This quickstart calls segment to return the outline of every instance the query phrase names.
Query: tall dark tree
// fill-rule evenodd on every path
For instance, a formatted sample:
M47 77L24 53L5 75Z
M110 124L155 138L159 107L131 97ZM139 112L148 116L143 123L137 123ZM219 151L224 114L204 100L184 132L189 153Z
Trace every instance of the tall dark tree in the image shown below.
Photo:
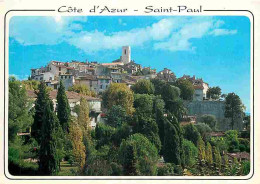
M32 125L31 132L32 136L32 138L33 136L40 145L41 139L41 129L42 129L44 113L46 104L49 99L49 95L47 91L46 86L44 82L42 82L39 84L38 91L35 91L37 98L35 102L35 108L34 121Z
M57 97L57 116L62 127L64 131L68 131L69 125L68 125L70 120L71 112L68 100L65 89L64 85L62 81L60 81L60 86L58 90Z
M53 110L53 105L50 99L46 99L46 103L44 106L44 111L42 119L41 135L41 139L39 155L39 170L42 175L54 175L58 173L59 169L59 156L57 150L58 141L57 139L59 135L57 130L59 129L59 123L57 118Z
M157 148L159 151L161 148L161 143L158 132L158 126L153 116L153 100L154 96L145 94L137 94L133 97L135 97L134 106L136 109L133 120L134 120L133 131L136 133L140 133L146 136Z
M153 112L154 118L156 121L159 131L158 133L159 133L160 140L162 145L162 149L163 148L164 140L164 126L166 119L166 117L164 116L166 112L165 111L165 104L163 100L160 96L156 96L154 99L153 104Z
M173 163L177 165L182 165L183 151L183 139L181 135L181 131L177 120L174 116L170 118L169 119L165 124L165 131L164 144L164 148L163 152L164 160L167 162Z
M225 116L226 118L230 118L231 120L230 124L232 129L234 129L234 125L237 118L242 118L243 114L243 109L244 107L239 96L234 93L229 93L226 98L225 101Z
M125 109L123 108L119 105L115 105L110 109L109 110L107 114L107 124L113 127L120 127L123 123L127 121L127 115Z

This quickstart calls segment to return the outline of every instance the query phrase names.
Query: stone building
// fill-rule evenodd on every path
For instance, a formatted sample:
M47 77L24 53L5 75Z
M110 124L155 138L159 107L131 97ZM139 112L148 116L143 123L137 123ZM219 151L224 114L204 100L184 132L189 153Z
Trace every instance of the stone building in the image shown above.
M157 78L163 80L167 81L168 82L174 82L176 80L176 76L175 75L170 69L164 68L165 69L157 73Z
M75 116L77 116L77 115L74 111L75 106L80 104L80 99L81 97L86 99L89 105L89 111L91 127L94 128L95 128L97 123L100 122L101 104L101 99L84 95L75 92L67 91L66 92L66 93L69 103L71 110L71 114ZM57 95L57 90L52 90L54 91L50 91L50 98L53 102L54 106L54 109L56 109L57 103L56 99ZM35 101L37 96L33 90L27 90L27 93L28 97L34 101Z

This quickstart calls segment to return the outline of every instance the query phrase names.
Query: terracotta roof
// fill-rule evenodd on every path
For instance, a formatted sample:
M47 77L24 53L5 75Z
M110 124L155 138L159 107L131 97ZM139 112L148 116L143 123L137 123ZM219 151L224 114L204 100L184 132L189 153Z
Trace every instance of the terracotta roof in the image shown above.
M225 133L223 132L211 132L210 135L214 137L226 136L225 135Z
M70 91L66 91L67 98L70 99L75 99L80 100L81 97L85 98L89 101L92 100L101 101L101 99L99 98L97 98L89 96L84 95L74 92ZM27 90L27 94L29 98L35 98L37 97L34 91L32 90ZM57 90L51 90L49 94L51 99L54 100L52 99L56 99L57 95Z

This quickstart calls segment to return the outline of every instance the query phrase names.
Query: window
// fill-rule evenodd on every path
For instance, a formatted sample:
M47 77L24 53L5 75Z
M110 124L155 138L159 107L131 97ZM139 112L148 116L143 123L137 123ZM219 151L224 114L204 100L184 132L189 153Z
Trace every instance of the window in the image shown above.
M65 79L67 79L67 76L65 76Z
M50 77L49 80L52 80L52 77Z
M40 80L43 80L43 77L40 77Z
M102 89L102 85L100 85L100 89Z
M59 67L59 71L61 71L61 67Z
M127 51L125 48L125 56L127 52Z

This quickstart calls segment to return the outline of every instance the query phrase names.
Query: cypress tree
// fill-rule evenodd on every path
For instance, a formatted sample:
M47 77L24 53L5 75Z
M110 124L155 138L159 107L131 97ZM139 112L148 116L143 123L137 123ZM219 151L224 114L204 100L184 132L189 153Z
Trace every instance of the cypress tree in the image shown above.
M218 147L215 147L214 145L213 150L213 158L215 166L220 172L221 169L222 160Z
M39 170L41 174L46 175L54 175L58 173L59 165L59 156L57 152L57 147L58 143L57 138L58 134L57 130L59 126L59 123L57 118L53 110L53 105L51 101L47 99L45 107L44 105L44 110L43 119L42 117L43 122L41 132L41 139L39 155Z
M40 90L36 91L35 91L37 98L35 102L35 108L34 121L31 128L31 133L32 137L34 137L38 143L39 145L41 141L41 130L43 122L43 117L45 109L46 104L48 100L48 94L46 89L46 85L42 81L39 85L38 89Z
M180 137L178 131L174 125L169 121L167 119L164 126L165 130L164 145L163 149L164 148L163 152L164 160L167 162L173 163L177 165L181 165L181 161L182 147Z
M199 137L197 145L199 153L199 159L202 164L205 160L206 155L205 152L205 144L201 137Z
M64 85L62 81L60 81L60 86L58 90L57 97L57 115L60 123L64 131L68 132L70 116L71 111L70 108L66 93Z
M205 155L207 163L210 165L214 164L213 163L212 152L212 147L210 143L208 142L207 141L206 148Z

